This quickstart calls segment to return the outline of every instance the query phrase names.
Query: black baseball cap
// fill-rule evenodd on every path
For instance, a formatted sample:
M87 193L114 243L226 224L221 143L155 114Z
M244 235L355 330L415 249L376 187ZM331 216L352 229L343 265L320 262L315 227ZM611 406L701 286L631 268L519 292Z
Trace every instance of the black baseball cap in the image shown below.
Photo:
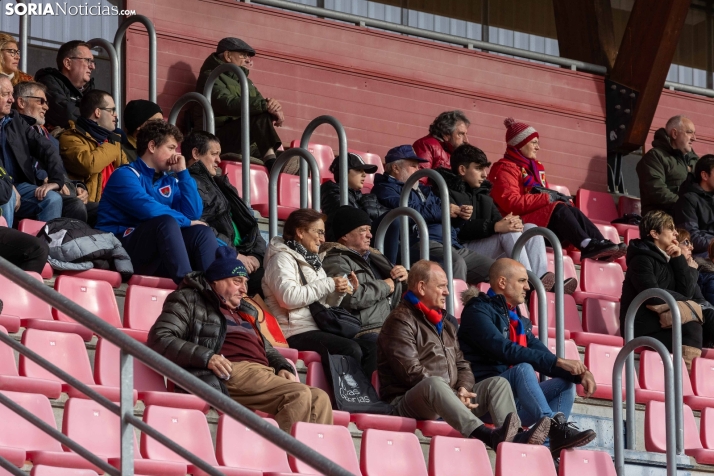
M376 165L365 163L361 156L357 154L349 152L348 155L348 169L359 170L364 170L368 174L373 174L377 172L378 168ZM339 156L335 157L335 158L330 166L329 171L334 175L338 175L339 171Z

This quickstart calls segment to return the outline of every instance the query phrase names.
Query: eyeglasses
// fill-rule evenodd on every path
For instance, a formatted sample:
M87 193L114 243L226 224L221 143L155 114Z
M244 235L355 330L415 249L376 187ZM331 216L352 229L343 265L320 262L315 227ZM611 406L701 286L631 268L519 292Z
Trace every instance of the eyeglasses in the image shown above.
M318 236L323 237L325 236L325 231L320 229L310 229L311 232L315 232Z
M20 50L16 49L2 49L2 51L8 52L12 57L16 57L20 56L21 53Z
M691 241L687 239L687 240L682 241L681 244L686 247L692 246L692 245Z
M113 115L116 115L116 107L112 107L114 108L98 108L98 109L106 111Z
M35 96L23 96L23 98L29 98L36 99L39 101L40 105L43 105L48 104L48 100L44 98Z
M86 62L87 66L93 66L95 65L95 61L94 58L74 57L70 57L70 59L82 60Z

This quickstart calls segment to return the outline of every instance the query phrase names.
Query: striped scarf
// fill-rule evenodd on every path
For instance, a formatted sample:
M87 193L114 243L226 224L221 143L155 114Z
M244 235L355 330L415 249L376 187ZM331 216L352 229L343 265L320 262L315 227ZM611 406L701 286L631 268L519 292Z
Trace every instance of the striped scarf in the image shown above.
M442 310L435 309L431 309L424 305L411 291L408 291L404 294L403 299L420 311L425 315L429 322L433 324L436 328L438 336L442 334L444 313Z
M529 159L522 155L518 150L511 146L507 146L504 159L511 162L520 167L522 174L523 184L527 189L536 186L547 187L544 170L542 170L542 166L539 166L539 162L533 159Z
M508 305L509 329L509 340L523 347L527 347L527 340L523 324L515 309L511 309ZM490 287L486 295L493 298L497 295Z

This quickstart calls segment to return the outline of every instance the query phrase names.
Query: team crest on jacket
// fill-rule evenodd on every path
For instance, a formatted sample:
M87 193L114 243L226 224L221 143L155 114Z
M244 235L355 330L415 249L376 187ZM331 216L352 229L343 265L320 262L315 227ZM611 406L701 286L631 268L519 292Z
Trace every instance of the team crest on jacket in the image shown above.
M170 186L164 186L159 189L159 191L161 194L163 196L167 198L170 197L171 193L171 189L172 190Z

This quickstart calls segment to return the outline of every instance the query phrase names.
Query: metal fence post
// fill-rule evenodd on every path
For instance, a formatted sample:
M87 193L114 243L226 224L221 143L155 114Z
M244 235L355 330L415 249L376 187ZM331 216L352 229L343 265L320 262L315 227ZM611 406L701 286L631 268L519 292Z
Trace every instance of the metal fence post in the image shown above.
M157 102L157 40L156 31L154 26L150 19L143 15L134 15L125 19L119 26L114 39L114 46L121 65L122 60L123 42L127 29L133 24L138 22L143 24L146 28L149 39L149 100L155 103ZM115 98L118 104L123 103Z
M419 230L420 242L420 256L424 259L429 259L429 237L427 224L422 216L412 208L406 207L399 207L389 211L382 219L376 231L374 240L375 248L384 254L384 241L387 230L393 221L398 218L404 216L411 218L415 221ZM408 238L405 240L402 238L401 246L407 248L408 255L410 246ZM403 264L406 269L409 269L409 262Z
M348 205L348 162L347 139L345 130L341 123L333 116L323 115L312 120L305 129L302 135L300 143L300 147L307 150L311 136L317 127L323 124L329 124L334 128L337 134L339 143L339 165L340 175L339 179L340 197L340 205ZM301 208L307 207L307 189L306 185L307 173L307 166L303 160L300 161L301 192Z
M28 41L29 31L29 15L25 14L20 16L19 21L19 42L20 56L19 69L27 74L27 59L29 52L29 45ZM17 3L27 4L26 0L16 0Z
M180 111L186 104L192 101L198 102L203 107L204 121L207 132L214 133L215 129L215 124L213 111L205 96L199 93L193 92L188 92L181 96L174 104L169 114L168 123L175 125Z
M100 38L94 38L87 42L92 48L97 47L103 48L107 53L109 55L111 68L111 90L113 98L115 102L117 119L117 127L122 127L122 108L123 104L121 101L121 74L119 58L113 44L107 40Z
M133 427L126 419L127 416L133 416L134 404L133 399L134 375L133 357L121 349L120 354L120 426L121 448L121 464L120 466L121 476L134 476L134 432Z

